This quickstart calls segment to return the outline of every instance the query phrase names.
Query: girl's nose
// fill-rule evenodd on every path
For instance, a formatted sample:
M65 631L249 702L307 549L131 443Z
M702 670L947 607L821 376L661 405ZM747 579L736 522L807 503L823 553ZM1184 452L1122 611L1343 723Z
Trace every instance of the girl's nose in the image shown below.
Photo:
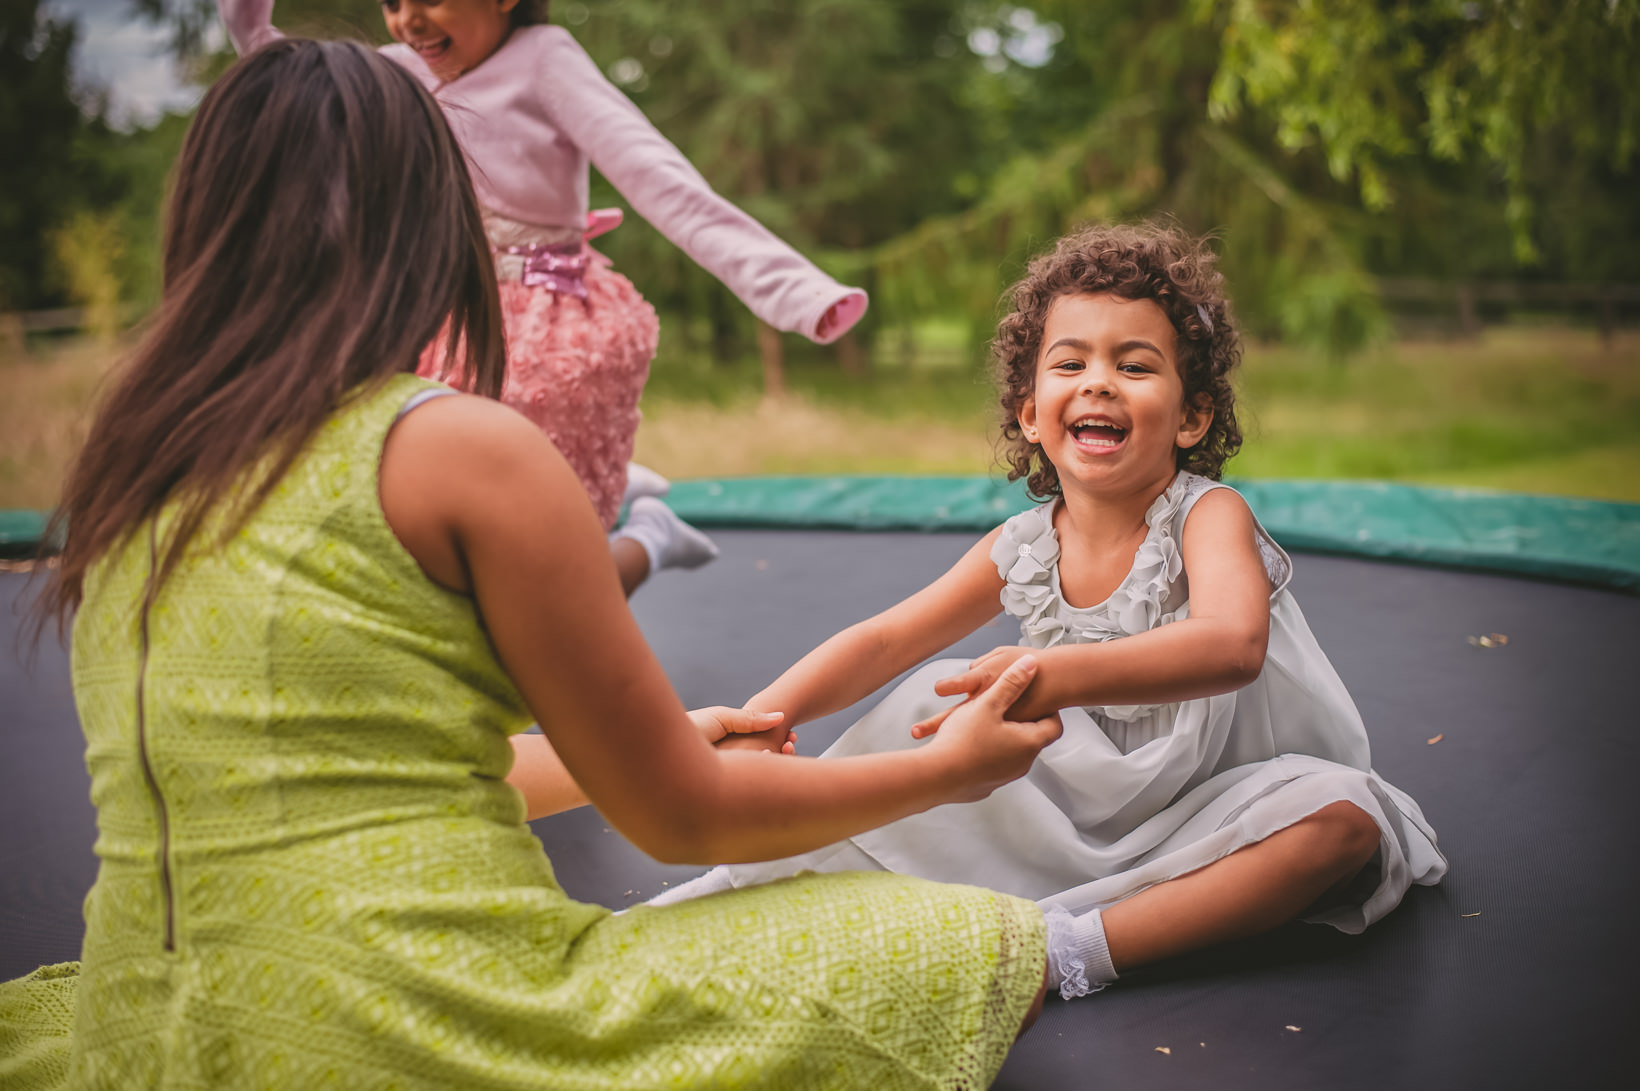
M1098 396L1112 396L1116 389L1106 368L1090 367L1084 373L1083 392Z

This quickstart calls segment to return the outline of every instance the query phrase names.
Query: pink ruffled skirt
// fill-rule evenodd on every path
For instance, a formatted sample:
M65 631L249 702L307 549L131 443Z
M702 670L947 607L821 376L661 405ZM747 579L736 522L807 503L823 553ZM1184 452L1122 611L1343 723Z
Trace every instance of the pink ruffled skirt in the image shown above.
M587 299L526 285L515 279L502 279L499 288L508 349L508 369L502 400L536 424L551 439L579 477L607 531L615 526L640 417L638 402L657 348L659 327L656 313L627 278L613 271L595 254L585 273ZM424 352L417 372L425 377L440 378L442 343Z

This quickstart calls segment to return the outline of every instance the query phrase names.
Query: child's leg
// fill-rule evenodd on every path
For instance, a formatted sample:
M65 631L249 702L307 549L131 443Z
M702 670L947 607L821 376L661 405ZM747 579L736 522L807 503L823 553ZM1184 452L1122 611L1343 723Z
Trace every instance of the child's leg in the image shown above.
M718 557L718 549L709 537L683 521L660 500L651 496L640 496L632 501L626 522L611 535L611 548L620 576L624 592L628 596L654 572L668 568L696 568Z
M617 568L624 595L630 598L634 591L646 581L650 573L651 565L647 551L634 539L626 537L615 537L610 540L611 552Z
M1382 837L1376 822L1356 805L1340 800L1266 838L1198 870L1147 889L1102 911L1111 962L1118 971L1268 930L1297 917L1334 888L1349 882L1371 859Z

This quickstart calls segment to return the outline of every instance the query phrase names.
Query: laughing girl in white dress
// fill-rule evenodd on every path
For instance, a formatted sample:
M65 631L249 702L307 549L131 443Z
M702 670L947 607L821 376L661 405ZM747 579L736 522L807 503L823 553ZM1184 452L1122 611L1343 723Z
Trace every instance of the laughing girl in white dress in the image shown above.
M1130 967L1265 930L1298 917L1357 933L1395 907L1411 883L1436 884L1447 867L1417 803L1373 772L1362 718L1287 589L1293 565L1235 491L1216 480L1240 444L1231 379L1241 349L1211 252L1173 227L1095 227L1065 239L1029 266L994 342L1010 474L1048 502L1007 520L925 590L826 641L747 704L796 725L848 706L1006 610L1021 620L1022 640L972 661L935 661L913 674L828 750L827 757L905 749L934 734L955 699L977 692L1027 651L1041 662L1038 676L1009 715L1029 719L1061 709L1064 736L1041 753L1030 774L977 803L944 805L801 857L718 869L662 897L669 902L801 872L879 869L983 886L1038 900L1050 915L1052 975L1068 998L1100 987Z

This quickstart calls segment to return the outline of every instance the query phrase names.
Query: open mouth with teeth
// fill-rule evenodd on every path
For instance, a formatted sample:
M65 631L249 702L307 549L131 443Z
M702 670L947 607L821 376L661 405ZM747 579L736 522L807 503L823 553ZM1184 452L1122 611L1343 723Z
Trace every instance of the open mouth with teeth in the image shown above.
M451 45L451 40L448 36L435 41L423 43L411 43L412 47L421 58L430 65L444 58L447 54Z
M1108 450L1119 447L1126 438L1127 429L1106 420L1091 418L1085 418L1072 423L1068 430L1078 445L1089 448Z

